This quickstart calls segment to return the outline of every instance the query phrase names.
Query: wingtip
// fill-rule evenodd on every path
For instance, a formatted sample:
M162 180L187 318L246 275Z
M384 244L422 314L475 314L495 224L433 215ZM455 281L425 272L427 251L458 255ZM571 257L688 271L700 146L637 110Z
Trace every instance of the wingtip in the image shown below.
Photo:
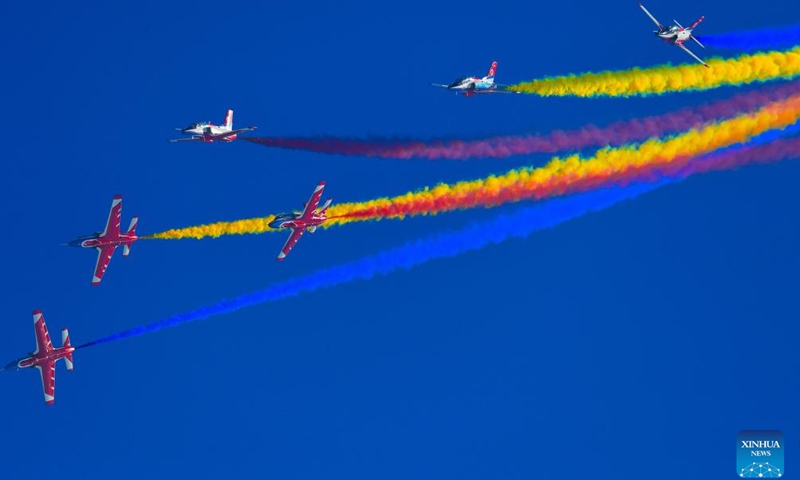
M122 199L122 195L121 194L118 194L114 195L113 199L116 200L120 200Z
M34 315L41 315L43 313L41 309L36 309L31 313Z

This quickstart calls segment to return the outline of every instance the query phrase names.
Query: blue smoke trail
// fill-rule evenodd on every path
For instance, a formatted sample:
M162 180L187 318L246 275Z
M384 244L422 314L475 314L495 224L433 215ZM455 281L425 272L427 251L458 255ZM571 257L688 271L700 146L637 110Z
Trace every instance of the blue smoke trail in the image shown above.
M642 184L622 188L618 187L551 201L510 214L503 214L491 220L472 224L460 230L410 242L398 248L387 250L378 254L330 268L321 270L306 276L275 284L262 290L183 313L117 333L80 345L78 349L97 345L154 332L162 329L233 312L245 307L261 304L358 280L365 280L401 269L408 269L434 259L452 257L514 238L524 238L537 231L552 227L586 214L607 208L624 200L631 199L670 182L666 182Z
M715 48L746 51L784 49L793 47L800 44L800 25L796 26L749 31L734 32L722 34L697 36L699 40L706 45Z
M608 208L622 201L632 199L670 183L681 181L685 177L680 171L672 176L655 182L633 184L626 187L616 187L554 200L528 207L512 214L503 214L491 220L471 224L463 229L410 242L400 247L358 260L315 272L306 276L272 285L260 291L223 301L110 335L78 346L79 349L155 332L162 329L233 312L245 307L257 305L358 280L367 280L379 275L385 275L400 269L408 269L435 259L452 257L514 238L524 238L538 231L556 226L572 219ZM745 145L731 146L695 160L695 162L714 162L726 153L749 147L765 144L784 136L800 132L800 124L794 124L786 129L769 131L755 137Z

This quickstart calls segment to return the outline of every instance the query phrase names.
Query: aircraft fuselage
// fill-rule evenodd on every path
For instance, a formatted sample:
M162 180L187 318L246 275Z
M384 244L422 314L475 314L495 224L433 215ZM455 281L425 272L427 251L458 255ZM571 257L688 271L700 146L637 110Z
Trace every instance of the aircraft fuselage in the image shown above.
M79 237L68 244L71 246L81 248L95 248L107 246L120 246L133 243L134 241L138 240L138 236L134 235L121 234L116 238L109 238L96 234Z
M19 370L24 368L28 368L40 366L49 362L54 362L65 357L75 351L75 347L70 346L66 347L55 348L49 352L40 352L35 355L28 356L14 361L5 366L5 370Z
M269 223L269 227L277 229L286 228L296 229L313 228L323 223L327 220L327 216L323 213L314 213L310 219L306 220L301 219L299 214L293 214L283 214L276 216L275 220Z
M681 29L677 27L673 27L660 31L653 32L657 36L666 42L673 44L676 43L683 43L691 37L692 33L692 29Z
M180 130L182 133L196 137L200 137L203 142L210 143L222 141L230 142L237 139L237 135L233 135L214 138L213 136L224 134L231 131L231 129L224 126L219 126L207 123L196 123Z

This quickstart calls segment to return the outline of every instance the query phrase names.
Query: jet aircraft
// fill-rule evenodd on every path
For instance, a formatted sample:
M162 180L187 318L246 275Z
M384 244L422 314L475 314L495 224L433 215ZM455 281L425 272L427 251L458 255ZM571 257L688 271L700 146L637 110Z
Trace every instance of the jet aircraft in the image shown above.
M486 76L482 78L474 77L465 77L457 79L448 85L442 84L431 83L432 86L444 88L456 92L456 94L460 93L464 96L471 97L477 94L504 93L522 93L520 92L514 92L507 90L507 86L494 83L495 74L497 69L498 62L494 60Z
M171 142L201 141L205 143L224 142L229 143L237 139L238 134L258 129L254 126L233 130L233 110L228 110L223 125L218 126L207 122L200 122L194 123L182 129L178 128L176 130L192 136L188 138L174 139L168 140Z
M682 27L676 20L673 20L675 25L667 27L663 25L646 9L642 3L638 3L640 7L646 14L657 26L658 30L654 31L654 34L666 42L679 47L695 59L706 67L711 68L705 62L686 47L684 43L690 39L697 43L700 47L705 48L705 46L691 33L699 23L703 21L704 16L700 17L687 28Z
M318 225L322 224L327 220L326 211L333 199L329 199L318 209L319 202L325 186L324 180L317 185L308 203L305 202L303 211L295 211L291 213L285 213L277 215L273 221L269 223L270 227L275 229L288 228L292 230L290 235L276 259L282 262L306 230L313 234L316 230Z
M63 358L68 371L73 371L73 359L72 355L75 349L70 343L68 331L65 327L62 331L62 345L59 349L53 347L43 315L41 310L33 310L34 329L36 340L36 349L28 356L12 362L5 366L5 370L19 370L34 367L40 372L45 402L48 405L53 405L55 398L55 366L58 360Z
M116 195L113 199L111 208L104 232L97 232L93 234L79 237L67 244L74 247L94 248L99 252L91 284L95 286L99 285L117 246L123 246L123 256L128 257L132 243L139 239L135 233L139 217L133 216L127 232L121 234L120 227L121 219L122 199L121 195Z

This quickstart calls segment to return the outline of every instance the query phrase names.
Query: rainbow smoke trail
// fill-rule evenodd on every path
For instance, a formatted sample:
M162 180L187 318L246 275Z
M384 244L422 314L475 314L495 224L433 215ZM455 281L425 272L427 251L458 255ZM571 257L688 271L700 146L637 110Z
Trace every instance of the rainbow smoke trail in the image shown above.
M800 94L786 100L769 104L753 114L743 115L664 139L652 139L638 145L602 149L588 160L576 155L564 158L555 158L543 167L515 169L499 175L451 184L443 184L393 197L360 202L337 204L328 209L329 220L323 224L324 228L356 221L366 221L386 219L401 219L407 216L431 215L454 210L481 207L491 207L524 200L540 200L568 194L584 192L616 184L625 185L648 170L656 172L670 166L680 166L698 157L726 147L749 142L752 138L769 130L786 128L800 119ZM227 235L258 234L273 231L269 226L271 217L247 219L174 229L151 235L155 239L174 239L216 237Z
M592 158L584 159L577 155L551 160L545 167L516 169L504 174L476 180L445 184L399 196L355 203L337 205L329 210L330 219L326 226L358 221L403 218L407 216L430 215L453 210L493 206L525 200L539 200L616 185L626 185L648 172L656 175L682 167L697 158L723 148L748 142L758 135L773 129L783 129L797 122L800 117L800 96L782 102L777 102L763 108L756 114L746 115L691 131L664 140L652 139L641 144L600 150Z
M524 238L537 231L555 226L588 213L601 210L659 187L660 183L619 188L615 188L552 201L522 210L513 214L503 214L492 220L473 224L461 230L414 241L397 248L334 267L318 271L307 276L272 285L263 290L223 301L94 340L76 347L84 348L151 333L164 329L236 311L240 309L358 280L367 280L379 275L385 275L400 269L409 269L435 259L451 257L514 238Z
M710 47L724 49L732 49L744 51L753 51L757 50L791 48L800 44L800 24L796 26L773 28L751 31L743 31L712 35L704 35L698 38L701 42Z
M800 75L800 47L785 51L776 51L744 55L732 59L713 58L706 61L710 68L706 68L699 64L685 64L674 66L668 64L644 69L636 68L619 71L610 71L544 78L511 86L508 90L543 96L574 96L585 97L608 96L638 96L655 95L673 92L702 91L725 86L736 86L782 79L792 79Z
M450 140L440 139L424 140L362 139L327 137L244 137L240 139L270 147L317 152L318 153L401 159L441 159L502 158L515 155L577 151L590 147L616 146L696 128L707 122L723 119L754 110L765 104L800 93L800 81L794 81L787 84L739 94L727 99L696 107L689 107L662 115L616 122L603 127L589 125L576 130L566 131L557 130L544 135L514 135L475 140Z
M514 238L524 238L537 231L555 226L588 213L604 209L690 175L692 171L676 170L671 177L658 179L656 183L631 185L626 188L616 187L551 201L524 209L514 214L503 214L493 220L473 224L461 230L407 243L403 246L335 267L322 270L307 276L276 284L260 291L223 301L94 340L76 347L84 348L151 333L164 329L236 311L240 309L330 287L357 280L366 280L402 269L409 269L435 259L452 257ZM728 168L754 163L778 161L798 154L800 150L800 139L772 140L782 135L800 131L800 126L782 131L771 131L753 139L753 144L742 147L733 147L696 160L694 169L708 171L722 165Z

